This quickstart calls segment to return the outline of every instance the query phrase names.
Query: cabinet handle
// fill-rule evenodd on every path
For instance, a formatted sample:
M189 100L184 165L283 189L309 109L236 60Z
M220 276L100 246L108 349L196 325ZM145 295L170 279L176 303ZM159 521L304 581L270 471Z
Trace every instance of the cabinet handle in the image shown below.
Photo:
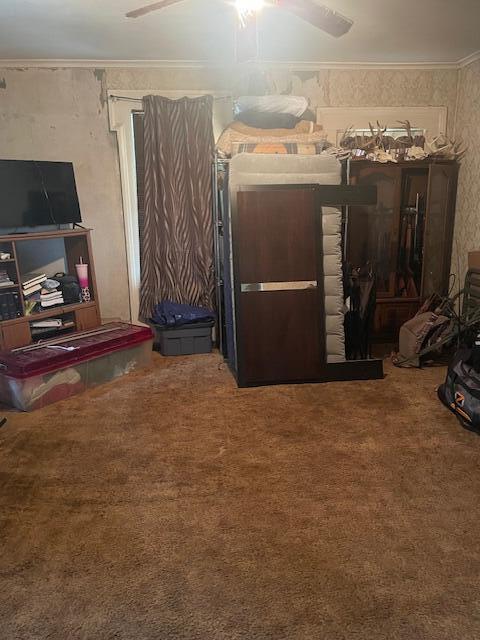
M272 282L242 283L241 286L241 292L261 292L276 291L299 290L313 289L317 288L317 281L306 281L294 281Z

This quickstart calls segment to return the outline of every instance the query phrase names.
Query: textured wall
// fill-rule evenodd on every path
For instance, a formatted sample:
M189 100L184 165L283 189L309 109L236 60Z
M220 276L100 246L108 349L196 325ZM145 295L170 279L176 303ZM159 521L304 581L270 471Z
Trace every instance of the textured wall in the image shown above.
M209 89L221 91L230 89L230 76L229 71L201 69L149 68L108 68L106 72L106 83L109 89L129 89L134 90L153 89L176 90L196 90Z
M246 93L252 86L251 70L117 69L106 70L80 69L54 69L0 70L0 157L74 161L83 220L94 229L94 246L102 316L129 318L126 259L116 137L109 129L105 92L107 88L118 90L136 89L193 90L207 89L222 90L238 94ZM310 97L312 106L447 106L451 131L456 100L457 72L453 70L323 70L316 71L272 70L264 74L264 80L270 91L287 92Z
M448 110L448 121L452 131L456 100L457 78L457 70L337 70L308 71L271 72L270 76L273 82L273 88L278 92L287 92L307 96L314 107L321 106L342 107L357 106L361 107L376 106L446 106Z
M325 106L443 106L448 107L449 123L453 132L453 118L456 104L457 70L321 70L297 71L293 70L267 70L263 72L265 87L272 93L291 93L297 95L304 95L310 99L312 107ZM200 69L196 70L152 69L116 69L107 69L106 83L110 89L203 89L208 88L230 91L233 95L248 94L252 86L252 72L248 69L224 71Z
M467 269L467 252L474 249L480 250L480 60L459 71L457 115L455 125L455 136L461 138L468 143L468 149L460 166L452 262L452 271L459 274L462 283Z
M107 111L104 96L104 74L100 71L77 69L59 70L32 69L28 70L0 70L0 158L73 161L84 225L93 228L93 245L102 316L129 318L129 312L124 231L116 136L109 131Z

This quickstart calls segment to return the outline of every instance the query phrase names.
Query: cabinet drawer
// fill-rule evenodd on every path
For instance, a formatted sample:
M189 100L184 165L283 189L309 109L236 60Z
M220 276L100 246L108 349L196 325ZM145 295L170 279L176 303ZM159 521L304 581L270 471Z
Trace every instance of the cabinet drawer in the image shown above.
M2 338L2 349L9 350L28 345L31 343L31 337L30 328L28 322L20 322L10 325L2 326L1 330Z
M77 331L87 330L96 327L100 325L100 320L98 310L96 305L84 308L75 310L75 322Z
M374 319L374 331L375 337L379 337L397 340L400 328L403 324L414 316L419 307L419 302L414 302L408 301L400 302L385 302L377 303Z

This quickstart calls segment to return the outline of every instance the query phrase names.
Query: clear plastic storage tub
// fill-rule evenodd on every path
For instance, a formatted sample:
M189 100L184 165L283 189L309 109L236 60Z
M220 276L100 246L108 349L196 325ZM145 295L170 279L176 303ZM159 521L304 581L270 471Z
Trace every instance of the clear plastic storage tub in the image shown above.
M0 401L23 411L31 411L79 393L88 388L110 381L135 369L148 365L151 359L153 336L150 328L131 325L124 323L112 323L78 336L73 334L67 338L63 338L56 343L51 341L46 345L0 353Z

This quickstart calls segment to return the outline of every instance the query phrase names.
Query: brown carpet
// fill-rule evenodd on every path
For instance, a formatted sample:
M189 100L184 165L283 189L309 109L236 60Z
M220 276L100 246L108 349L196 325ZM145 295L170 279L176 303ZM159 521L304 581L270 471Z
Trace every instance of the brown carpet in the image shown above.
M173 359L155 358L153 367L32 414L9 414L8 423L0 431L0 639L259 640L405 640L478 639L480 635L480 438L461 429L456 420L436 399L435 387L443 377L444 369L397 370L387 366L386 380L239 390L217 354Z

